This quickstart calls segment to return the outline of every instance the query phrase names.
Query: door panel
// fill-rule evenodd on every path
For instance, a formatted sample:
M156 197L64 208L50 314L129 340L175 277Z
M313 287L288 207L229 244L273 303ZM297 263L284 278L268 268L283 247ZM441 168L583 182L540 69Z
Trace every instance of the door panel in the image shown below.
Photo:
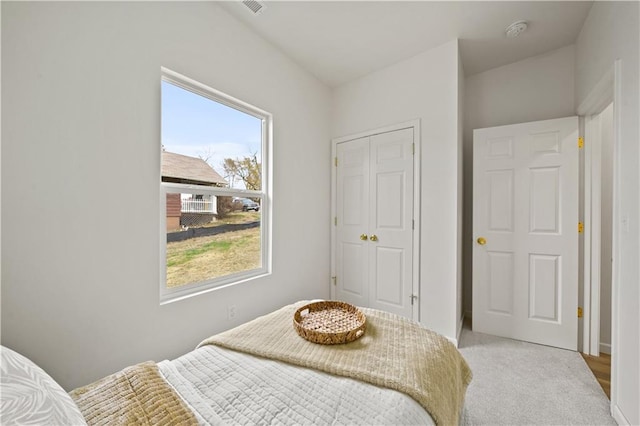
M364 176L359 174L355 175L345 176L343 182L343 193L341 198L343 205L343 221L345 226L363 226L363 216L366 212L362 211L367 207L362 204L366 201L363 192L368 185L364 182ZM351 170L352 174L355 171Z
M491 312L511 316L513 307L513 286L512 288L514 266L513 263L513 253L507 252L487 252L487 257L489 268L489 278L488 307Z
M380 228L401 230L405 226L404 222L403 207L405 202L404 197L405 195L403 186L406 177L404 171L399 172L385 173L381 173L377 175L376 190L376 202L375 211L377 212L376 219L376 228Z
M488 180L489 216L489 229L492 231L498 231L513 232L513 226L514 198L513 189L513 169L509 170L501 170L488 172L487 176Z
M507 136L507 137L488 138L486 141L486 149L484 152L484 159L498 159L502 158L511 159L513 156L513 138Z
M530 254L529 281L529 318L535 320L552 321L557 323L559 319L558 315L559 311L559 299L561 288L559 281L559 270L560 256L554 255L534 254Z
M481 332L575 350L577 346L578 234L578 154L577 150L578 124L577 116L568 118L474 130L473 265L473 329ZM480 237L486 238L486 244L482 245L475 241Z
M376 285L375 294L378 302L396 306L401 306L403 301L403 282L405 277L403 276L404 266L404 250L395 248L381 247L374 247L376 260L376 274L377 278L375 281Z
M559 193L560 171L559 167L553 167L549 168L529 168L530 188L530 233L548 233L559 234L560 206Z
M360 298L366 297L367 293L367 276L362 272L366 272L366 251L363 243L355 243L343 242L341 245L343 256L342 255L343 264L347 266L342 268L343 278L341 281L342 286L341 288L344 293L348 293L349 297Z

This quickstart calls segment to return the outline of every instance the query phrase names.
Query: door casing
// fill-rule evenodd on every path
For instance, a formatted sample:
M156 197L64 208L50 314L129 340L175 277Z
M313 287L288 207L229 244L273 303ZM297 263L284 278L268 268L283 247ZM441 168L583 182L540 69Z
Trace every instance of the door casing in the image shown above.
M336 230L337 202L337 169L335 161L337 154L337 145L342 142L357 139L408 128L413 128L414 142L414 176L413 207L414 227L413 250L413 274L412 278L413 286L413 294L419 297L413 301L412 319L416 321L420 320L419 304L420 292L420 232L421 158L421 140L420 119L408 121L332 139L331 170L331 260L330 292L331 298L335 299L337 241Z
M620 101L622 92L621 81L622 64L620 59L616 59L611 67L595 85L587 97L578 107L577 114L582 117L600 114L612 101L614 106L613 117L613 207L612 238L612 289L611 348L611 413L614 419L620 424L628 423L622 411L618 406L620 377L622 373L619 368L620 356L618 345L621 338L619 325L621 321L618 306L620 302L618 279L620 268L620 250L619 246L620 224L622 220L620 213L620 152L619 147L621 123L620 108L616 107ZM588 353L591 341L598 332L595 328L600 326L592 320L592 311L597 311L599 317L599 304L594 303L591 297L592 283L585 280L583 300L584 311L583 326L583 345L582 352ZM585 253L583 268L590 268L589 261Z

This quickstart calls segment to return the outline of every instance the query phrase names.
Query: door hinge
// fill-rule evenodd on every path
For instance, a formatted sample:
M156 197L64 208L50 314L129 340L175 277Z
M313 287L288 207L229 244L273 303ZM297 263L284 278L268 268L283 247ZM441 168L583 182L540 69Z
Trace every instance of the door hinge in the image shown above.
M578 148L583 148L584 146L584 137L579 137L578 140Z
M412 230L415 230L415 221L416 220L412 219Z
M578 307L577 310L577 316L578 318L582 318L583 316L583 311L582 307Z
M578 231L580 234L584 232L584 226L583 222L578 222Z
M337 168L338 165L338 160L337 156L335 157L334 158L334 163Z
M334 226L337 226L337 217L334 217Z
M412 294L410 295L411 305L413 306L416 299L417 301L418 297L418 296L414 294Z
M415 155L415 143L412 143L412 154Z
M337 284L337 276L332 276L333 285L336 286Z

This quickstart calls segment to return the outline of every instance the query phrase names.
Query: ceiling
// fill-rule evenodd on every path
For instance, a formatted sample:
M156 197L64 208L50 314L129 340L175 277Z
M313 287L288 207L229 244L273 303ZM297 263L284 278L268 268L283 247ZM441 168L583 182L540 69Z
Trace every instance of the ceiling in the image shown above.
M413 56L456 38L460 39L461 59L467 76L572 44L576 39L593 2L573 1L499 1L495 2L477 1L410 1L266 1L260 14L254 15L239 1L221 2L222 7L278 48L328 86L334 87ZM517 38L507 38L504 32L507 26L518 20L527 20L530 28Z

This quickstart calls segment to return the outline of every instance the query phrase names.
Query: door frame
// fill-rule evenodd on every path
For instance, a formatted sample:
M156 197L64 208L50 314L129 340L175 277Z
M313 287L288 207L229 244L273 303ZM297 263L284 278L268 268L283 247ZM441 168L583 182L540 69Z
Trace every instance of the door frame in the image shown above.
M412 293L419 298L414 302L412 312L412 320L419 321L420 315L419 309L420 291L420 221L421 169L421 142L420 119L408 121L348 135L332 139L331 164L331 214L330 218L331 224L331 254L330 295L331 299L335 299L336 285L336 265L337 243L336 229L337 203L337 168L336 161L338 144L352 140L409 128L413 128L413 141L415 149L413 158L414 174L413 209L414 226L413 233L413 260Z
M618 308L619 292L618 283L620 266L619 257L619 237L620 233L619 204L620 177L619 173L620 153L619 147L621 118L619 104L621 97L621 60L614 60L613 65L598 82L577 109L578 115L586 121L586 117L600 114L609 104L613 103L613 157L612 248L612 276L611 355L611 412L614 418L620 423L624 418L617 408L618 392L618 368L619 356L618 349L620 317ZM599 355L599 319L600 315L599 280L595 288L593 280L587 278L586 272L591 273L591 252L587 257L587 242L585 239L585 248L583 258L585 275L583 285L584 300L583 335L583 353L589 353L598 344L597 354ZM585 198L584 202L585 212L591 208L592 196L587 201L587 175L591 180L592 176L591 164L585 163ZM592 223L585 223L585 229L591 230ZM591 238L589 242L593 246L594 242ZM586 139L587 147L590 141ZM595 243L600 244L599 238ZM593 319L598 318L598 323Z
M601 165L600 156L596 154L601 150L600 118L597 114L584 116L584 137L586 142L584 146L584 207L583 220L584 224L583 249L583 301L585 315L583 327L587 333L583 338L582 353L594 356L599 356L600 350L600 294L601 284L600 280L601 260Z

